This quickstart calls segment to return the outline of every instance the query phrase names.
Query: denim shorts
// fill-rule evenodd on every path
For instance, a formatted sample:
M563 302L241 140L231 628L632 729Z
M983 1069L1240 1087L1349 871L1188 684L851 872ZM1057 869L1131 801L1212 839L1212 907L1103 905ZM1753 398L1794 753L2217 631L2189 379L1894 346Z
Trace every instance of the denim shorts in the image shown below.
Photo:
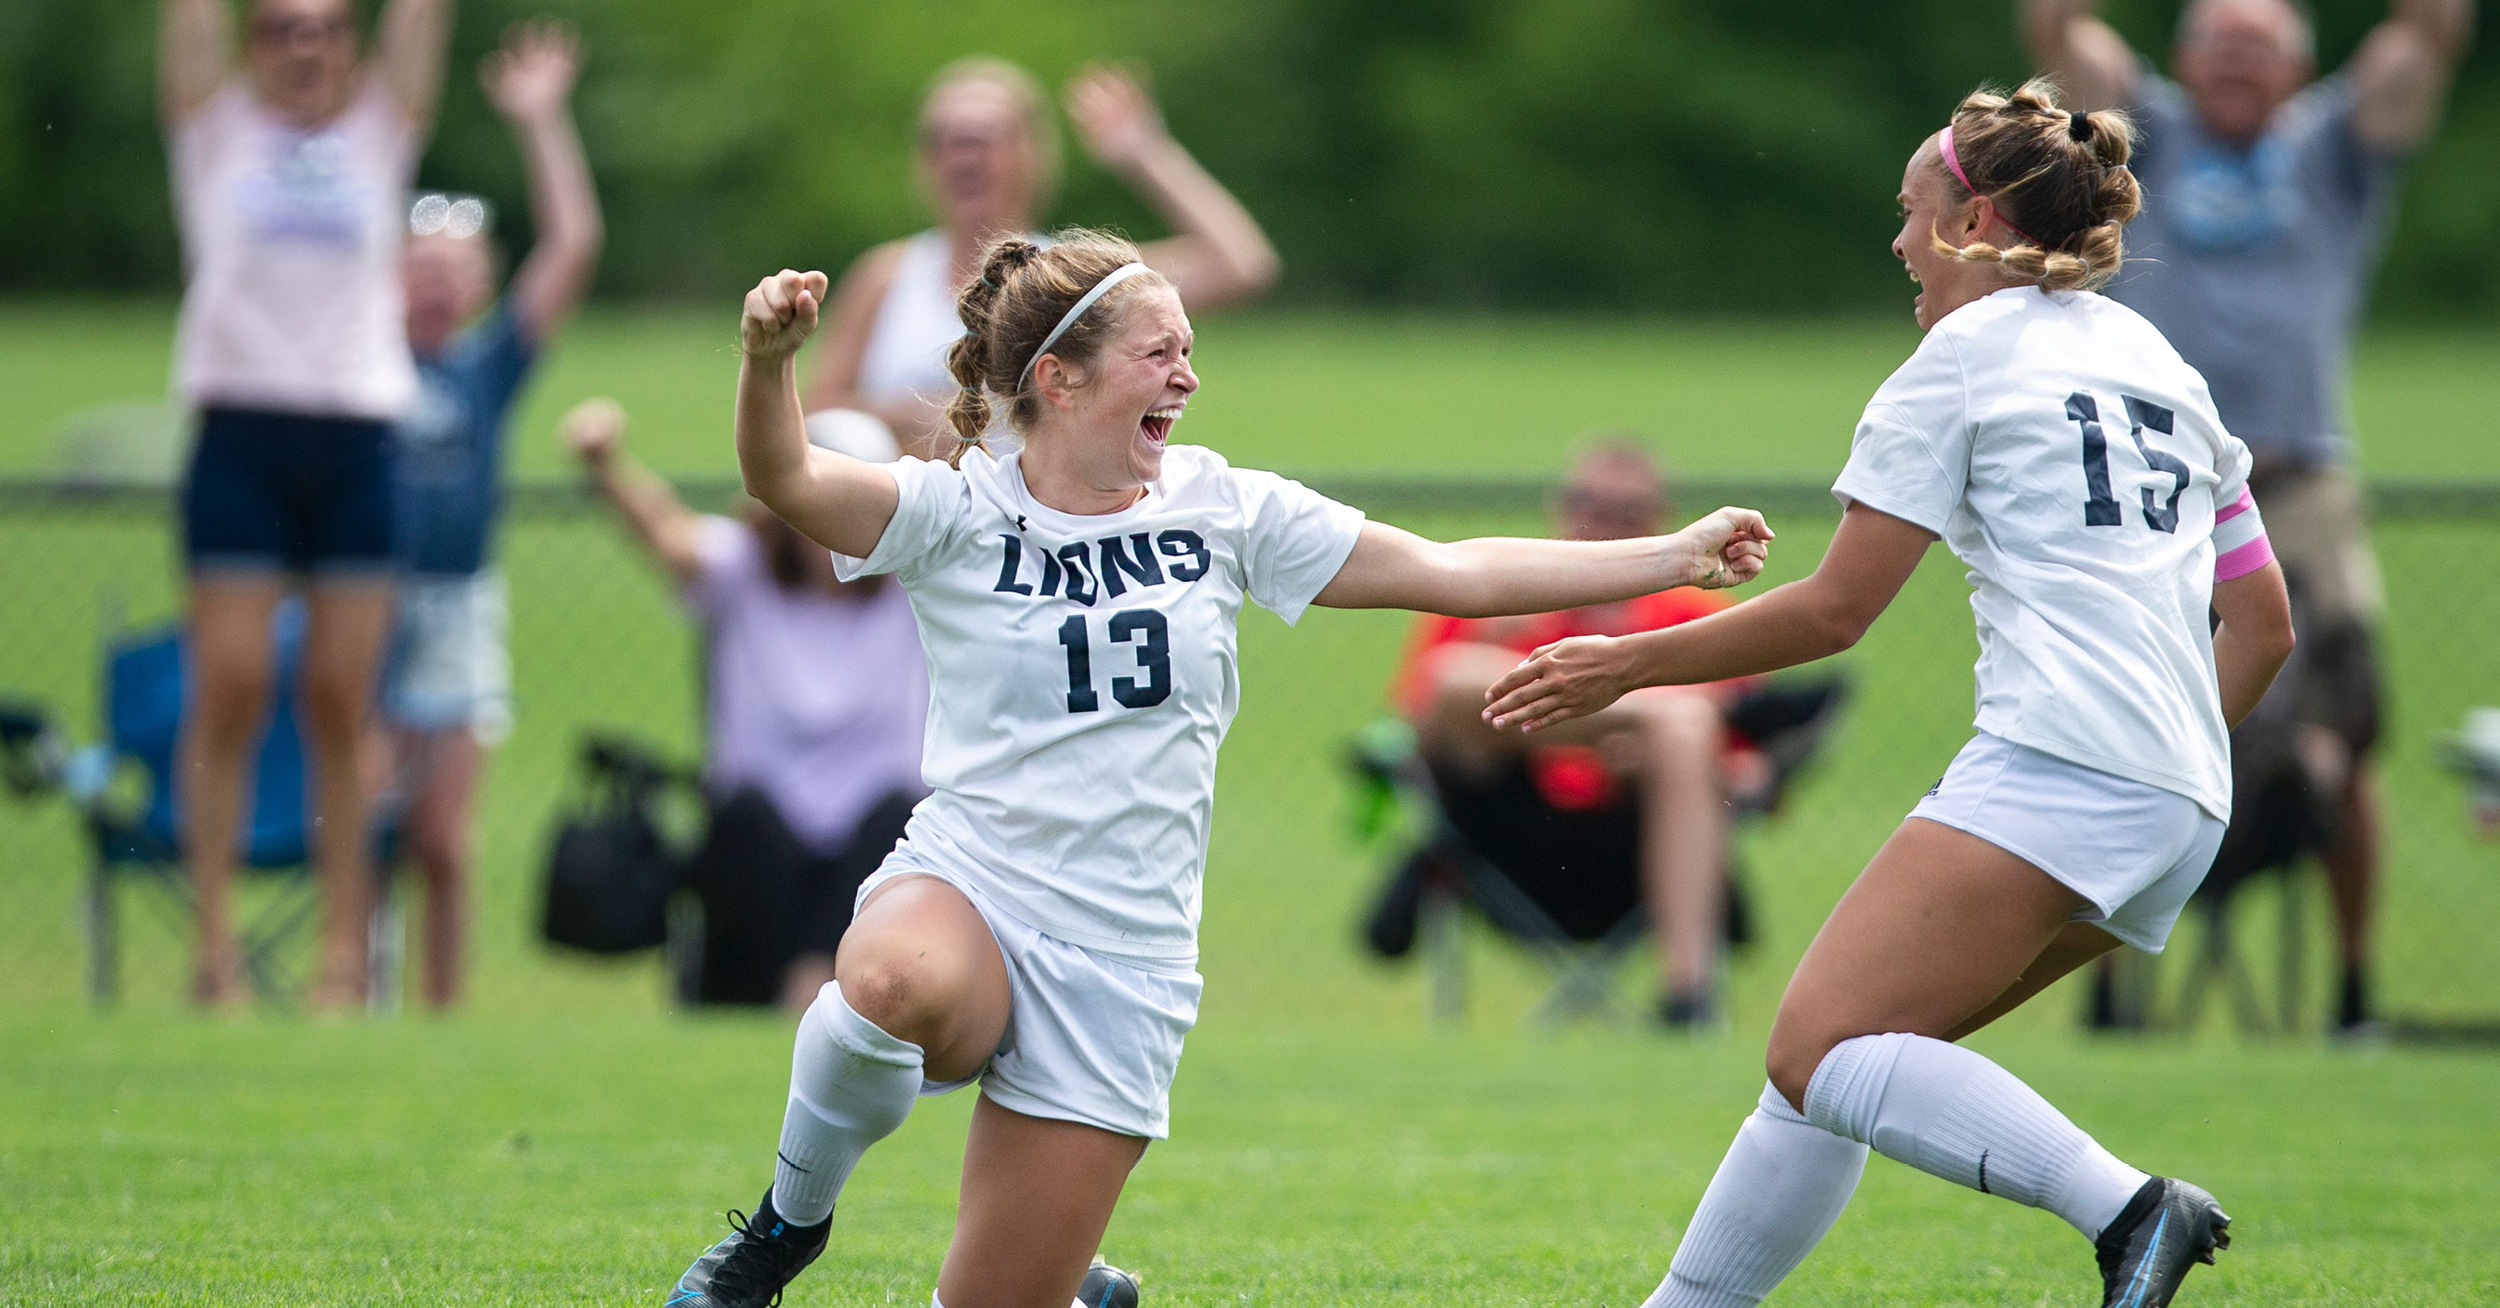
M388 576L393 566L394 447L389 425L380 421L214 406L204 409L181 498L184 557L190 570L292 573L316 577Z

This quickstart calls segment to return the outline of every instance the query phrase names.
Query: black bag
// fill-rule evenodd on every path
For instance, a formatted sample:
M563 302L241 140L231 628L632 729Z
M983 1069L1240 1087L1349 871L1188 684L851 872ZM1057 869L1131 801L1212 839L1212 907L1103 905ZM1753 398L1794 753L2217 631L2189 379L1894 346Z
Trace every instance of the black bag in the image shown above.
M667 902L679 884L679 865L652 812L660 789L674 774L634 748L594 739L585 750L585 764L599 780L588 802L578 804L559 826L550 847L540 934L549 942L603 955L627 954L662 945L667 938Z

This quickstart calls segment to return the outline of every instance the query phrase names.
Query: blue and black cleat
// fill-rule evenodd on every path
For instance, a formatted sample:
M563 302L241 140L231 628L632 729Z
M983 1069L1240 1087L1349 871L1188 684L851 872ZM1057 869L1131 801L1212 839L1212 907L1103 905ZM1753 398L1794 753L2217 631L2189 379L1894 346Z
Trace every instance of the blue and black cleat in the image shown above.
M2105 1283L2104 1308L2163 1308L2171 1303L2188 1271L2196 1264L2214 1264L2217 1251L2229 1247L2229 1219L2209 1193L2187 1182L2154 1176L2140 1188L2096 1242L2096 1257Z
M1139 1282L1130 1273L1096 1260L1090 1267L1080 1287L1077 1300L1078 1308L1138 1308L1140 1297Z
M726 1215L734 1232L695 1261L682 1275L664 1303L664 1308L767 1308L780 1302L782 1289L821 1254L826 1246L831 1219L805 1228L787 1224L772 1211L769 1191L751 1220L734 1209Z

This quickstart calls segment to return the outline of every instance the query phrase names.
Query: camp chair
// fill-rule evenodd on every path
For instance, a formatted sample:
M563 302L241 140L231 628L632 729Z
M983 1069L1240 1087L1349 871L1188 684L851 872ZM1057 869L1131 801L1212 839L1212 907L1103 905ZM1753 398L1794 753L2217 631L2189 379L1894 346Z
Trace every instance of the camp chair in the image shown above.
M81 811L91 849L81 903L87 957L86 988L92 1003L107 1007L118 999L124 884L189 930L196 923L197 901L181 861L174 795L177 743L188 694L183 631L176 623L114 635L104 649L103 742L70 748L40 708L22 704L0 714L0 773L21 796L58 792ZM295 705L306 619L300 602L280 604L272 623L276 651L270 720L254 760L251 809L240 833L240 870L278 883L278 894L241 922L239 939L248 980L263 1001L284 1004L296 991L290 948L317 916L320 892L310 870L307 762ZM370 953L372 1007L395 1006L404 931L385 884L376 896ZM387 878L397 823L377 820L377 873ZM116 782L135 772L135 788Z
M1624 958L1639 946L1649 930L1637 866L1608 869L1563 900L1548 887L1524 882L1482 851L1453 820L1441 787L1415 748L1414 735L1403 721L1388 720L1370 726L1356 741L1351 764L1363 787L1357 828L1370 837L1389 829L1402 812L1416 839L1397 850L1401 873L1420 887L1416 932L1427 968L1428 1011L1435 1020L1456 1020L1465 1010L1464 922L1471 912L1539 959L1553 975L1553 985L1530 1015L1531 1025L1555 1025L1588 1015L1617 1021L1628 1015L1616 999L1614 982ZM1742 696L1729 710L1730 730L1760 749L1770 764L1770 784L1736 800L1738 823L1771 814L1835 725L1847 685L1835 678L1811 682L1787 682ZM1754 936L1750 902L1731 841L1724 936L1731 946L1744 947Z
M2302 753L2299 702L2311 655L2297 646L2272 686L2232 734L2233 813L2212 866L2181 915L2199 926L2181 964L2166 964L2132 950L2116 951L2097 967L2086 999L2085 1026L2103 1030L2187 1030L2198 1026L2208 1005L2219 997L2243 1035L2262 1037L2297 1035L2306 1023L2313 886L2306 866L2333 843L2334 801L2320 793ZM2234 933L2233 908L2248 887L2273 882L2277 895L2272 992ZM2293 608L2296 630L2306 628L2306 613L2295 594ZM2175 968L2182 970L2166 996L2160 975Z

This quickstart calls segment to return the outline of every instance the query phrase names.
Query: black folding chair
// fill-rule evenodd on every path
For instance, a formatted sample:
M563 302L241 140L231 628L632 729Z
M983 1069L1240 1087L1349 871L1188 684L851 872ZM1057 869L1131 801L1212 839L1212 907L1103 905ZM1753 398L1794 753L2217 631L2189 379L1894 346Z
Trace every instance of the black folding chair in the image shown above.
M1557 887L1524 881L1484 852L1451 814L1446 790L1416 750L1412 731L1401 721L1382 721L1357 738L1350 762L1365 791L1358 827L1372 837L1388 829L1401 811L1416 838L1397 851L1396 885L1413 888L1415 930L1428 971L1428 1011L1435 1020L1456 1020L1465 1011L1465 923L1471 912L1539 959L1553 976L1552 986L1529 1016L1532 1025L1555 1025L1586 1016L1618 1021L1629 1015L1616 998L1614 981L1624 959L1642 944L1649 928L1636 864L1592 870L1560 895ZM1793 780L1811 760L1836 724L1846 685L1836 679L1783 683L1741 697L1729 710L1730 729L1759 747L1771 765L1771 782L1758 793L1738 797L1738 822L1759 819L1775 810ZM1732 948L1750 944L1754 925L1744 876L1731 841L1723 937Z

